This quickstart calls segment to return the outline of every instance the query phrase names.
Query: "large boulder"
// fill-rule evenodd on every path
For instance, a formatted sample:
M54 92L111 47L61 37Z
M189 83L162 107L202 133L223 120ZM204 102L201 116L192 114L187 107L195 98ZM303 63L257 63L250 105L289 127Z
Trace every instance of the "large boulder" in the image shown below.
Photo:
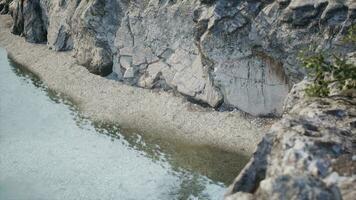
M251 199L294 199L298 200L309 199L351 200L355 198L356 170L355 156L356 152L355 144L356 138L356 99L351 97L345 97L338 95L327 98L309 98L305 96L303 88L307 85L305 81L294 87L285 103L286 112L281 121L275 124L261 142L249 163L242 171L230 187L226 195L226 200Z
M119 1L113 0L95 0L91 1L81 1L76 9L72 18L72 29L73 35L75 56L79 64L85 66L90 72L104 76L108 75L112 72L113 62L113 46L116 33L121 19L120 18L122 14L122 5Z

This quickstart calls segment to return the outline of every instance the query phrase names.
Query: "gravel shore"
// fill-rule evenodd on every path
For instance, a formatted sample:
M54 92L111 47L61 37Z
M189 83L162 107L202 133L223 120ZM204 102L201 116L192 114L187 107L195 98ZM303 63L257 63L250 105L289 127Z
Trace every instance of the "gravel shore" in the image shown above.
M166 92L160 92L133 87L89 73L84 67L75 64L71 52L56 52L48 49L47 45L26 43L23 38L10 34L11 17L7 16L0 16L0 47L6 48L11 58L16 62L24 66L34 73L51 89L69 96L76 104L83 115L95 121L105 121L117 124L124 129L128 129L145 134L158 134L162 137L172 138L197 145L208 145L220 148L227 151L248 155L252 154L257 144L263 136L262 132L239 112L218 112L201 108L200 106L189 103L185 99Z

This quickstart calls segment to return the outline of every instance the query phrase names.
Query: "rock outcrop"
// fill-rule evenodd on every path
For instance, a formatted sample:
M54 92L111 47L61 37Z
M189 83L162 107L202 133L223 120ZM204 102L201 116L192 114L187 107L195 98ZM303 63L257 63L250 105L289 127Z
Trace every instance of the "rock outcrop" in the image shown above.
M146 88L158 88L175 90L191 99L215 107L235 107L254 115L281 115L284 100L292 84L303 78L304 72L296 62L296 55L300 49L315 43L319 48L324 50L335 48L339 51L349 52L354 51L356 47L340 45L340 38L351 24L355 23L356 5L353 0L320 0L316 1L284 0L268 0L263 1L251 0L236 1L232 0L197 0L185 1L155 0L139 1L115 0L15 0L9 5L10 0L1 0L0 7L8 7L15 21L13 32L23 36L30 42L47 42L49 47L57 51L73 50L78 63L86 67L93 73L105 76L113 72L117 79L129 84Z
M12 0L0 0L0 14L7 14L9 11L9 6Z
M286 101L285 108L286 112L281 121L275 124L263 139L249 163L236 179L226 195L226 200L255 199L294 199L299 200L306 199L335 200L339 199L350 200L355 198L356 172L356 150L355 146L356 136L356 102L355 97L334 96L326 98L307 98L303 91L306 82L295 85Z
M86 67L91 72L103 76L110 75L118 80L131 85L150 89L157 88L177 91L190 99L214 107L235 107L253 115L280 115L285 112L281 121L275 124L263 139L249 163L236 179L226 196L226 200L242 199L354 199L356 179L355 175L356 107L355 97L347 97L336 95L326 98L308 98L304 96L303 90L305 82L295 85L287 98L291 86L303 79L305 74L296 59L299 51L312 45L318 50L339 52L354 56L356 51L356 46L343 43L342 38L349 27L356 22L356 2L352 0L203 0L178 1L164 0L0 0L0 12L12 14L14 22L11 32L25 37L27 41L37 43L47 42L48 47L56 51L72 51L77 63Z
M24 0L20 1L12 1L11 11L10 11L12 15L14 20L14 24L12 28L12 33L19 35L23 35L28 42L38 43L42 43L47 41L47 26L46 28L47 16L46 11L44 8L45 3L38 0L33 0L29 1Z

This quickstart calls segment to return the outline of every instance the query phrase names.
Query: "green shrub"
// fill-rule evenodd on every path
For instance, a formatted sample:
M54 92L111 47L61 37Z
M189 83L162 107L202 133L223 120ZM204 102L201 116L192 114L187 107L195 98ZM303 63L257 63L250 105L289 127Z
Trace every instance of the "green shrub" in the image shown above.
M348 30L348 32L344 38L344 40L343 38L344 42L350 42L355 43L356 41L356 24L353 24Z
M343 91L352 89L356 89L356 65L348 60L344 55L329 54L325 53L319 53L312 49L314 48L309 48L308 50L304 50L300 52L299 59L303 65L307 70L308 77L312 80L312 83L307 86L305 91L308 96L327 97L330 93L330 85L332 84L336 86L338 90ZM349 30L347 35L345 36L344 41L352 42L352 43L356 42L356 25L353 25Z

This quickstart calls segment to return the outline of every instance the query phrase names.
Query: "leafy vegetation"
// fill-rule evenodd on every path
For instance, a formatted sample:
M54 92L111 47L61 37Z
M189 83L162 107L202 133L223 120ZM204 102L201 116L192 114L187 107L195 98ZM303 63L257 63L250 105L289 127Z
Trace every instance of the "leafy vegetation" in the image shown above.
M344 91L352 89L356 89L356 65L350 61L343 55L338 55L334 54L318 53L311 48L308 50L304 50L300 52L299 59L304 66L307 70L308 74L312 81L313 82L306 87L305 91L308 96L312 96L325 97L330 94L330 86L332 85L341 91ZM353 25L349 30L347 35L345 36L344 41L355 43L356 41L356 25Z
M356 24L353 24L348 30L348 32L346 36L344 38L344 42L350 42L355 43L356 41Z

